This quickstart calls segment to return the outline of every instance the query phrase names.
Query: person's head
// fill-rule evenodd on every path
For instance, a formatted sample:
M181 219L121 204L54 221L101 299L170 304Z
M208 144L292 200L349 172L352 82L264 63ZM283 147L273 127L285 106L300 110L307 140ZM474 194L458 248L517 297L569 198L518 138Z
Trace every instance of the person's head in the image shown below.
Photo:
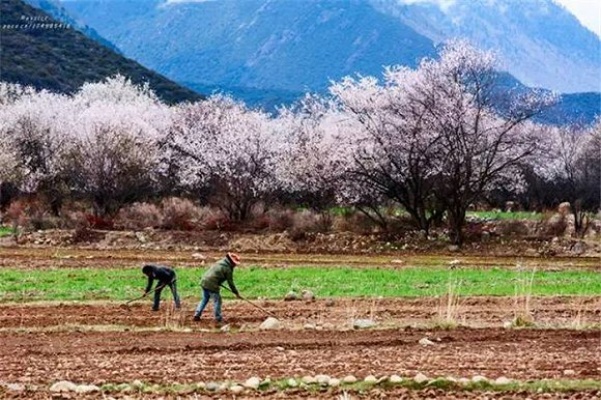
M144 265L142 269L143 274L150 276L153 272L154 271L154 267L150 265Z
M232 265L232 266L236 266L239 264L241 260L239 255L235 253L229 252L225 255L228 260Z

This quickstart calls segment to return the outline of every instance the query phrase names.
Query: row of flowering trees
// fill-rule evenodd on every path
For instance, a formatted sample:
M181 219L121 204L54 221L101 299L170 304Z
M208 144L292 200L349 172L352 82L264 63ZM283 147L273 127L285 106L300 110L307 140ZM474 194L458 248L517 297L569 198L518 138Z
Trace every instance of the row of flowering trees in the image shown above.
M119 75L102 83L87 83L74 95L61 95L0 83L0 182L43 197L53 212L59 214L65 199L87 200L97 215L113 215L125 204L183 191L219 208L234 221L247 220L254 205L286 202L324 210L337 204L356 207L386 228L381 206L395 204L407 211L417 227L427 233L433 224L448 222L454 243L460 244L468 206L501 191L507 196L535 196L536 188L561 187L567 198L547 199L539 193L540 201L573 200L582 210L599 208L600 123L585 129L547 127L529 121L536 113L554 100L550 96L536 93L512 97L495 89L495 61L493 56L460 41L447 44L436 59L426 59L414 70L401 67L386 68L381 82L372 77L346 78L331 85L329 97L307 96L295 106L281 109L276 117L248 107L227 96L216 95L198 103L166 106L145 86L135 86Z

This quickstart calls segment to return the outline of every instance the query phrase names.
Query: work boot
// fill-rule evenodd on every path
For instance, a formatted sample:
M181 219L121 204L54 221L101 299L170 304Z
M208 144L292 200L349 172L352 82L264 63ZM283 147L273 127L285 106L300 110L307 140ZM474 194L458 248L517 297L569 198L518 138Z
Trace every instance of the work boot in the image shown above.
M152 311L156 312L159 311L159 308L152 308Z

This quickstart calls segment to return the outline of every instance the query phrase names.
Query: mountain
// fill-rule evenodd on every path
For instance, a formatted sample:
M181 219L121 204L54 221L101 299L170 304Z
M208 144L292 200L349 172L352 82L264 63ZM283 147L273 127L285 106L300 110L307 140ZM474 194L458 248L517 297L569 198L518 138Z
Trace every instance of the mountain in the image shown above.
M404 0L369 0L373 6L385 14L395 16L401 22L411 27L437 44L451 37L465 37L480 49L490 49L496 52L506 70L527 86L544 88L564 93L583 92L601 92L601 39L582 25L571 13L551 0Z
M75 29L83 33L83 34L109 48L118 54L120 52L116 46L101 36L93 29L72 17L60 4L59 0L22 0L30 5L43 11L54 19L61 22L69 25Z
M127 55L157 70L178 81L196 85L245 88L245 93L255 93L267 90L299 92L324 90L331 81L356 72L373 75L381 74L383 65L402 63L414 67L422 57L435 55L433 42L391 16L383 15L364 0L329 1L317 0L287 1L253 0L236 1L172 2L164 0L127 0L109 1L63 1L64 7L78 15L102 35L115 43Z
M437 46L444 40L457 36L466 37L480 48L497 50L504 70L528 86L575 94L562 96L556 112L567 113L555 120L588 120L601 112L595 92L601 92L601 41L577 21L571 14L550 0L216 0L63 0L62 5L121 49L123 53L189 87L204 90L215 89L230 93L254 105L268 106L296 98L306 91L324 91L331 81L350 74L380 75L385 65L401 64L414 67L422 57L435 56Z
M198 100L202 97L189 89L183 87L98 43L76 30L56 20L44 12L29 5L20 0L0 0L0 30L1 35L0 58L0 80L27 85L59 92L70 93L78 89L84 82L101 80L119 73L129 78L135 83L147 82L160 98L169 103Z

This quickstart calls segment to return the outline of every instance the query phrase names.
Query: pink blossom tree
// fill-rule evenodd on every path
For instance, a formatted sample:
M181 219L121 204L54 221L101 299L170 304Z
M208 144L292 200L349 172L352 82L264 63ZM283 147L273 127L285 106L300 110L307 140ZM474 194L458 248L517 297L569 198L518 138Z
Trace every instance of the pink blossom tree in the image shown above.
M244 221L249 218L253 206L267 199L274 190L276 181L275 174L275 166L279 143L273 132L272 126L267 114L250 109L229 97L216 95L204 101L179 107L175 114L173 125L163 148L170 154L168 168L176 170L182 184L199 192L208 193L208 201L220 209L233 221Z
M419 228L427 232L432 222L437 220L445 211L451 231L451 240L458 245L464 241L462 231L467 208L487 191L500 182L516 182L515 178L519 165L533 159L540 150L540 138L536 129L519 129L544 106L554 99L535 92L518 99L516 95L510 105L503 113L494 108L495 59L492 53L478 51L462 40L446 44L438 59L424 59L416 70L399 67L387 68L384 75L384 84L380 84L374 77L346 78L331 87L331 91L342 107L365 128L354 137L354 153L348 174L358 177L384 196L399 203L413 218Z

